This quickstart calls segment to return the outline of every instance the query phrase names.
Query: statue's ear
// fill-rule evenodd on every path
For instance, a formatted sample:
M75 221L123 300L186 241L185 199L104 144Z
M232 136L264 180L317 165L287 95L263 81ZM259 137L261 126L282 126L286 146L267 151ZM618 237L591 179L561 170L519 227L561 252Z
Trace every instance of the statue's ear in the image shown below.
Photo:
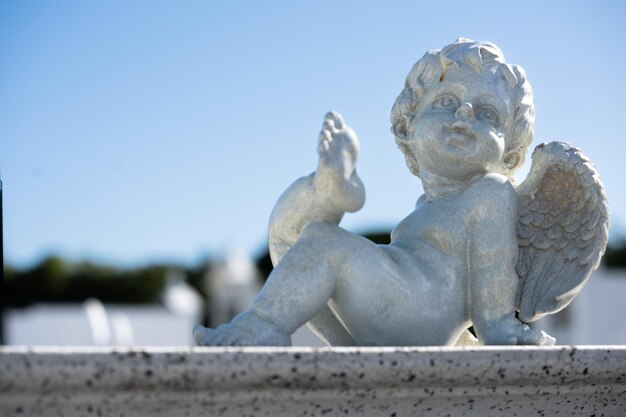
M391 129L392 134L396 137L398 141L406 141L407 139L407 126L406 119L403 114L392 126ZM399 143L398 146L400 146Z
M419 167L413 151L410 146L409 142L398 138L396 138L396 143L398 147L404 155L406 164L412 174L419 177Z
M522 159L518 150L514 150L509 152L504 155L503 160L503 164L507 171L511 172L518 168L521 163L522 163Z

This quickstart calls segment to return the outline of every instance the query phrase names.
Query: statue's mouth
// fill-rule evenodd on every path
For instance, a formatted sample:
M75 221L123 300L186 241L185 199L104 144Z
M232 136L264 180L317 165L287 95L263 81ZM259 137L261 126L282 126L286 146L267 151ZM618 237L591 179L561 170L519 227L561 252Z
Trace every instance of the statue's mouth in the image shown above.
M446 126L444 129L446 136L447 143L458 148L463 149L467 148L476 138L476 136L469 127L464 123L456 122L450 126Z

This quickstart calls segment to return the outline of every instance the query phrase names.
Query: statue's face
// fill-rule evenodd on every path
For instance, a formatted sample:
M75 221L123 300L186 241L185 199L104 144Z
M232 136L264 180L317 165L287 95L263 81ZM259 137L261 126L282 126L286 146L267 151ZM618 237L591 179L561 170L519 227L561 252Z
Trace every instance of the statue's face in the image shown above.
M477 74L472 68L449 68L442 81L435 80L427 87L409 131L412 145L422 173L426 171L436 175L463 181L488 172L504 172L503 160L505 145L505 137L511 130L513 93L504 79L487 70Z

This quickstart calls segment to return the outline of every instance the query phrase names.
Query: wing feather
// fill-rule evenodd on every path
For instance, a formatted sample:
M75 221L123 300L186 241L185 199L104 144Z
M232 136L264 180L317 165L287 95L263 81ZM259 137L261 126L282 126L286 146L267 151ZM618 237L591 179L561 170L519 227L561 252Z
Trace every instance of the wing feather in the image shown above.
M517 291L517 304L522 321L530 322L562 309L576 296L592 272L598 265L607 243L609 218L606 196L597 172L588 159L577 149L560 141L537 146L533 154L533 163L528 177L517 189L520 204L517 230L519 251L516 271L520 279Z

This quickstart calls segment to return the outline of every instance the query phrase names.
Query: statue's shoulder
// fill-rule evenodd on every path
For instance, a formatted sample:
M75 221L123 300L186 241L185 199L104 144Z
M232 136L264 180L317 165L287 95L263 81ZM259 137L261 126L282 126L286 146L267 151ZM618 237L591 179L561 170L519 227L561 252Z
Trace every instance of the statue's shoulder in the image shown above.
M478 211L490 210L487 214L495 214L495 212L516 212L518 205L518 198L515 188L507 176L496 173L488 173L476 179L467 190L467 200L481 210Z

